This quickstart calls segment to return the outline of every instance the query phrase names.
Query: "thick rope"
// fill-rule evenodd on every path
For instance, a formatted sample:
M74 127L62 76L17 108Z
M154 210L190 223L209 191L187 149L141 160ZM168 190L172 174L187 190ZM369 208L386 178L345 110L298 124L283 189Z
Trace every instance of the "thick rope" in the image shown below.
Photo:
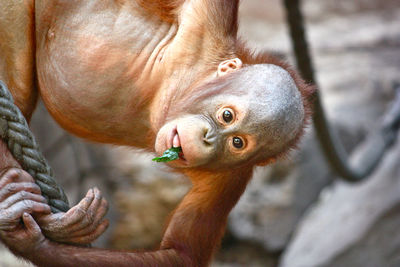
M43 196L47 199L53 213L62 212L66 212L69 208L68 200L63 190L55 181L53 177L53 173L48 163L41 153L34 137L28 126L27 122L18 107L14 104L13 99L6 85L0 80L0 136L7 144L9 149L16 160L20 163L24 170L28 172L34 179L36 183L40 188Z

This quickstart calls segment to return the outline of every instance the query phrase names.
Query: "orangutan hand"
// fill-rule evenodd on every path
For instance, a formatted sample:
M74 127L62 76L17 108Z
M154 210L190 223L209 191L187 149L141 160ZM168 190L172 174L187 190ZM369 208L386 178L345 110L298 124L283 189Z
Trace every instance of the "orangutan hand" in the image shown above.
M27 257L35 254L40 248L50 241L44 237L42 233L40 228L30 214L25 212L21 217L23 224L19 223L14 229L10 230L0 230L0 238L3 243L6 244L9 249L18 255L24 253Z
M0 176L0 230L9 231L16 228L21 225L21 218L23 213L50 214L50 207L47 205L46 200L41 194L40 188L35 184L33 178L26 172L17 168L11 168L4 171Z
M104 217L108 209L108 203L102 196L100 191L96 188L90 189L84 199L78 204L65 213L60 213L34 216L40 226L45 236L54 241L71 244L83 245L91 243L99 237L107 229L109 222Z

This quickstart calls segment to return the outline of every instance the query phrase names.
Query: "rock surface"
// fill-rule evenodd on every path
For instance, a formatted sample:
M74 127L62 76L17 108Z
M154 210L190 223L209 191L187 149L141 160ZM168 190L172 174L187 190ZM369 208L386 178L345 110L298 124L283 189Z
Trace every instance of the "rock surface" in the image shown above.
M293 230L296 224L308 206L316 200L322 188L323 188L332 181L324 159L315 142L313 136L308 136L302 146L302 152L294 154L292 159L277 163L271 167L258 168L244 195L231 213L229 223L229 228L235 237L246 240L251 240L259 242L269 251L280 251L284 249L289 240Z
M335 261L343 262L346 258L354 263L347 266L365 266L366 262L374 266L387 266L387 262L381 260L389 260L384 257L390 251L400 251L400 239L393 239L400 237L395 233L390 237L386 235L387 243L376 243L374 248L366 246L365 241L371 239L366 236L383 236L387 230L383 233L377 232L383 228L380 224L390 224L387 217L400 205L400 167L399 163L400 153L400 142L386 156L386 158L375 173L366 181L360 184L351 184L341 181L337 181L331 186L324 190L319 200L303 219L299 225L293 238L282 259L281 267L298 267L331 266ZM357 254L368 254L367 261L358 261L352 258L351 255L357 256ZM372 253L366 252L380 248ZM380 261L380 265L371 263ZM365 238L364 242L360 241ZM348 251L350 248L353 252Z
M400 266L400 257L399 252L400 248L399 243L400 237L400 233L398 230L400 222L400 205L398 204L384 213L369 230L369 231L364 234L362 238L355 243L348 249L343 251L328 263L326 265L327 267L344 266L378 266L395 267Z
M118 166L125 178L123 183L118 185L115 196L116 207L120 213L110 240L110 244L114 247L120 249L154 249L160 242L164 228L164 224L168 216L181 200L188 190L189 186L188 180L174 173L167 172L168 168L162 164L151 161L152 155L140 153L128 149L120 148L112 151L114 165Z

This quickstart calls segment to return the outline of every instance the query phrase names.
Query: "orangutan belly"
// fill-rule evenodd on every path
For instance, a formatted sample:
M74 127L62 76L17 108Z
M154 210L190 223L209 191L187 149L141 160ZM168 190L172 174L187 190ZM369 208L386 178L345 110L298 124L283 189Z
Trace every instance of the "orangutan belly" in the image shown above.
M147 110L142 101L143 96L151 94L139 86L140 80L148 77L159 44L171 30L171 26L164 24L157 20L141 17L131 9L127 8L114 13L110 7L96 8L86 6L68 9L65 5L61 10L53 10L53 18L50 23L46 20L45 25L38 25L37 48L37 74L40 92L46 107L60 125L76 135L96 141L135 145L146 131L147 127ZM138 142L143 143L143 139Z

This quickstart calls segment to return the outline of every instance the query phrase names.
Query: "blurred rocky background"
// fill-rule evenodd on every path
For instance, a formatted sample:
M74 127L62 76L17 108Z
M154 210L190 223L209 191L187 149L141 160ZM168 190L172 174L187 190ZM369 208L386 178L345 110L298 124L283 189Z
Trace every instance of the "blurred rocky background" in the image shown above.
M376 172L365 182L354 184L343 182L329 169L315 137L314 131L311 126L298 151L293 152L291 158L267 167L257 169L253 179L246 192L231 214L227 231L220 250L211 266L269 266L296 267L335 266L373 267L382 266L400 266L400 162L400 141L388 152ZM381 122L381 118L394 96L393 83L400 82L400 2L395 0L339 0L333 1L303 0L303 9L307 24L307 32L322 97L330 121L339 134L349 152L361 142L363 138ZM164 221L190 187L185 178L166 172L167 167L150 162L152 156L128 149L89 144L67 134L50 119L43 106L39 106L32 122L32 127L38 138L42 149L55 171L58 180L66 190L71 203L76 204L90 187L98 186L112 205L108 215L111 222L110 228L95 246L123 249L155 248L160 241ZM292 64L291 48L281 1L242 0L240 15L240 32L252 47L284 55ZM0 249L0 266L28 266L13 257L4 249Z

